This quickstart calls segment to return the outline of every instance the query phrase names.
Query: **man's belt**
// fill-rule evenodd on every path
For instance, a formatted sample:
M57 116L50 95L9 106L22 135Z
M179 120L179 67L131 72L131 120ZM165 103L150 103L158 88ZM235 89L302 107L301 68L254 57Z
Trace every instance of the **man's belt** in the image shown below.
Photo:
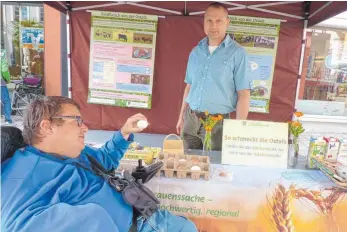
M191 110L191 111L196 117L204 119L206 118L206 116L205 112L203 112L189 109ZM225 118L229 118L229 114L210 114L208 115L217 117L218 115L222 115L224 119Z

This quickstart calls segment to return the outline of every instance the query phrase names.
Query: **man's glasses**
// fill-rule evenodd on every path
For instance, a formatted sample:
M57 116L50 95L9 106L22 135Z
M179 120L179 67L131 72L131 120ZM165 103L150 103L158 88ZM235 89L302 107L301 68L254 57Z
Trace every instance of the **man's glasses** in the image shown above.
M66 118L70 119L74 119L76 120L79 127L81 127L83 123L84 122L82 117L80 116L55 116L50 118L55 119L62 119Z

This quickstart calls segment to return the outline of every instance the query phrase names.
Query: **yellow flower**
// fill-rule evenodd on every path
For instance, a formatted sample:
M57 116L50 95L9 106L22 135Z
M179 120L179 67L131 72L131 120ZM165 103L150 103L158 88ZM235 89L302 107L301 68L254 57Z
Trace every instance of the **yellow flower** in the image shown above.
M296 121L292 123L292 126L297 127L301 126L301 123L297 121Z
M207 111L204 112L207 117L209 113L208 111Z
M209 132L210 131L212 131L212 127L211 126L207 126L206 125L205 130Z
M219 120L218 117L214 116L213 116L210 118L214 121L218 121Z
M302 117L303 115L303 113L302 112L298 112L298 111L294 113L296 117Z
M218 120L222 120L223 118L223 116L222 115L218 115Z

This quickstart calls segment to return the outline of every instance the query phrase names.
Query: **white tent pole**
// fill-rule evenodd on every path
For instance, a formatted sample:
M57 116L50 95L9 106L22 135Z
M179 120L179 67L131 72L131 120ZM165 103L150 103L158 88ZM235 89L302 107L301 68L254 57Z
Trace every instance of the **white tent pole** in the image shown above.
M307 32L307 28L308 20L305 20L304 22L303 37L303 41L301 53L300 60L299 71L299 75L303 74L302 73L303 64L304 54L306 44Z
M332 3L334 2L330 1L328 2L324 5L311 14L310 13L309 20L311 18L318 13L328 6Z
M57 1L57 3L63 7L63 8L67 10L68 9L67 6L60 1Z
M303 43L302 43L300 59L299 70L298 74L300 77L299 79L298 77L296 93L296 98L295 103L298 100L299 96L300 86L301 82L301 78L303 66L304 57L305 53L306 45L307 29L308 21L306 18L304 21L303 38Z
M184 14L187 15L187 3L188 2L184 1Z
M74 11L85 10L98 8L110 6L122 5L128 3L126 2L115 2L117 3L112 3L102 4L90 6L80 7L73 8L70 10Z
M306 45L307 31L307 27L310 14L310 8L311 2L305 2L304 7L304 25L302 39L301 51L300 58L299 68L298 73L297 86L295 98L295 105L297 104L299 97L300 87L301 83L303 66L305 53Z
M165 16L157 15L158 18L167 18ZM86 10L86 12L87 12L91 13L96 11L91 10Z
M71 98L72 98L72 94L71 93L72 89L71 82L71 57L70 50L71 52L70 33L70 16L69 11L67 11L66 16L66 27L67 45L67 64L68 82L68 97Z
M244 6L242 7L246 6L245 5L237 3L228 2L218 1L223 4L235 6L240 7Z
M304 17L290 14L279 12L274 11L265 9L263 9L255 7L248 6L247 8L250 9L257 11L259 11L269 13L275 14L288 17L299 19L304 19Z
M246 7L244 6L239 6L241 7L237 7L227 8L229 12L230 11L235 10L246 9ZM207 11L198 11L200 12L194 12L188 14L190 15L196 15L203 14Z
M273 6L280 5L289 4L298 3L298 1L290 1L286 2L278 2L268 3L260 4L248 5L251 7L255 7L259 8L269 6Z
M72 8L72 11L85 10L93 9L98 8L112 6L127 4L127 5L131 5L139 7L146 8L154 10L156 10L164 12L171 13L179 15L183 14L180 12L171 10L163 8L151 6L146 5L137 3L135 2L128 2L124 1L126 2L120 2L103 4L95 5L91 6L81 7Z
M256 11L261 11L263 12L275 14L288 17L299 19L304 19L304 17L290 14L284 13L266 9L262 9L261 7L268 6L280 5L285 4L291 4L296 2L278 2L262 4L250 5L249 6L236 3L224 2L220 2L227 5L232 5L237 7L232 8L228 8L229 11L233 10L250 9ZM200 12L194 12L188 14L190 15L197 15L205 13L205 11L198 11Z
M204 11L201 11L197 12L192 12L188 14L190 15L196 15L203 14L206 12Z
M130 2L126 2L126 4L135 6L139 7L146 8L154 10L162 11L164 12L176 14L178 15L182 15L182 13L180 12L167 9L158 7L150 6L142 4Z
M239 7L227 8L229 12L230 11L237 10L246 9L246 7L245 6L241 6Z

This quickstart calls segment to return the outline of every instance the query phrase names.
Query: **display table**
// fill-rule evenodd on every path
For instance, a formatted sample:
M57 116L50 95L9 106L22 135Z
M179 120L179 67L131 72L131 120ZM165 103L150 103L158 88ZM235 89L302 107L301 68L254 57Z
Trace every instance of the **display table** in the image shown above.
M316 170L280 169L224 165L220 165L220 153L216 152L211 157L211 181L157 177L153 178L147 185L156 195L161 202L161 208L166 209L177 215L187 216L195 222L200 231L216 232L220 231L227 232L238 231L243 232L292 231L312 231L316 232L337 231L347 231L347 220L345 219L347 210L347 198L343 198L347 192L340 189L322 173ZM197 151L187 151L187 153L197 154Z
M221 153L212 151L210 155L211 169L209 182L205 180L179 179L175 178L155 177L146 185L154 192L161 203L161 209L166 209L177 215L185 216L193 220L200 232L266 232L275 231L282 232L286 231L339 232L347 231L347 222L346 218L347 208L347 191L339 188L319 170L305 170L306 157L299 157L297 167L293 169L265 168L227 165L221 165ZM202 155L203 151L193 150L186 150L185 154Z

